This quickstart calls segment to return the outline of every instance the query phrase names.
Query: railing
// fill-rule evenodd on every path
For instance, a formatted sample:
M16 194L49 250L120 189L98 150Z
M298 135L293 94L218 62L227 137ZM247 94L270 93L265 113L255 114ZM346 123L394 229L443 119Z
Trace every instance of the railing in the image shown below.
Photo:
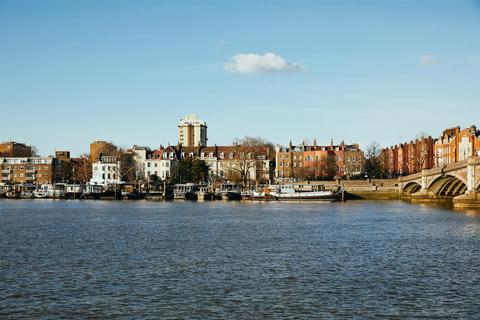
M12 171L9 169L3 169L2 168L1 173L9 173Z
M455 162L442 166L436 167L426 170L426 174L427 176L436 174L445 173L453 171L464 168L468 165L469 161L470 160L463 160ZM419 172L412 174L400 178L401 181L408 181L415 180L422 177L422 172ZM474 164L480 164L480 156L474 156L473 159Z
M26 180L30 181L35 180L35 176L26 176Z
M3 181L7 181L11 179L11 175L6 175L8 176L2 176L1 180Z
M29 173L34 173L37 171L34 169L27 169L26 171L27 175Z

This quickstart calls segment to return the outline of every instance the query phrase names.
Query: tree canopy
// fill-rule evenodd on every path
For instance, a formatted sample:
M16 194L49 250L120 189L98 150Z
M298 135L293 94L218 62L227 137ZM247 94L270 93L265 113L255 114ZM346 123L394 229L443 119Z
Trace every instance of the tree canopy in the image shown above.
M205 182L208 180L209 172L209 167L207 163L203 160L197 159L193 159L188 157L180 160L177 166L173 170L170 182L175 184L180 183L190 183L188 182L196 183Z

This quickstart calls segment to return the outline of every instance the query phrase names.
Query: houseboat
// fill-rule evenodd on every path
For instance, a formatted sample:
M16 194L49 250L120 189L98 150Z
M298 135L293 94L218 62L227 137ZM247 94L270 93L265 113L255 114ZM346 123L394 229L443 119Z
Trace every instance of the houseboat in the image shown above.
M278 201L287 200L295 201L302 200L330 201L336 201L340 200L339 191L326 190L321 186L317 186L307 189L302 186L296 186L288 184L283 185L273 185L265 189L260 192L254 192L252 199L255 200L280 200Z
M198 190L198 186L195 184L191 183L188 183L184 184L176 184L174 187L174 199L179 200L197 200L197 196L196 191Z
M241 200L242 198L241 190L239 185L234 183L225 183L220 186L220 192L219 192L223 200Z
M89 199L100 199L104 191L104 187L101 185L92 184L89 184L85 185L85 190L83 194L82 194L80 198Z
M198 187L198 191L196 191L197 199L198 200L202 201L203 200L212 200L213 198L213 194L214 193L210 192L209 187L208 185L199 185Z
M80 199L82 196L85 190L85 185L79 184L67 184L66 186L66 190L65 197L68 199Z

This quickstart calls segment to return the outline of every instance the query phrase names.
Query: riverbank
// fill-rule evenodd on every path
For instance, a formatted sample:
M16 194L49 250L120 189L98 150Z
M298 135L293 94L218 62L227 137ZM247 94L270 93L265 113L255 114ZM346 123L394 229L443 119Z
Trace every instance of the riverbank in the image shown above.
M312 181L298 182L294 184L312 186L319 185L323 186L326 190L334 190L343 189L343 200L348 201L355 200L402 200L414 203L431 203L452 206L458 208L465 208L480 209L480 192L466 193L458 197L436 195L428 192L423 192L419 191L414 193L402 192L398 179L369 179L367 180L348 180L326 181ZM142 199L153 201L165 201L161 195L154 195L142 197ZM115 196L111 195L107 197L100 197L96 200L115 200ZM139 200L135 196L127 200ZM241 201L253 201L250 199L244 199ZM204 201L199 199L198 201Z

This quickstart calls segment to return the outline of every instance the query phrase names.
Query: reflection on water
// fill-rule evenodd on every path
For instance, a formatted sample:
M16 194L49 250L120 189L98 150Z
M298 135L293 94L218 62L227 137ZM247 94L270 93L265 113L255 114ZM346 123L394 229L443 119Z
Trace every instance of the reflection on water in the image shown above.
M2 201L0 207L0 318L189 318L193 319L320 318L445 318L476 319L480 313L480 216L475 210L458 212L443 208L408 204L401 202L294 203L178 203L83 201Z

